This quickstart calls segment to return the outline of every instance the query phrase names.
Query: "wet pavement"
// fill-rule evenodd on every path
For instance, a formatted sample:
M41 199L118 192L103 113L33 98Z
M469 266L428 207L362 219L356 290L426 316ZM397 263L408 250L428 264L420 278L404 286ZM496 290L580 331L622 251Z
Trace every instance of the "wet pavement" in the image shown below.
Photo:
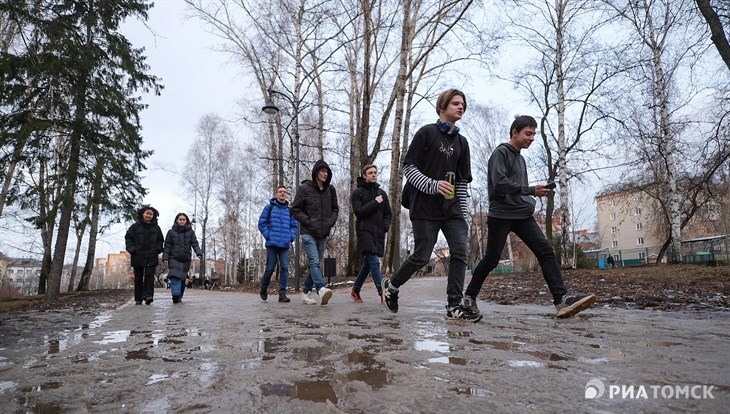
M94 316L76 327L41 336L7 337L0 341L0 413L108 412L113 413L215 412L302 413L431 413L540 412L630 413L641 412L726 412L730 398L730 312L679 312L631 311L606 308L591 309L568 320L554 319L554 309L546 298L545 306L504 306L478 302L485 318L477 324L445 320L445 279L418 278L401 287L400 313L391 315L381 306L371 282L362 289L363 305L351 302L348 290L338 289L327 306L305 305L292 293L292 303L278 303L271 293L267 303L251 293L188 290L182 303L173 305L166 290L158 290L152 306L135 306L131 300L120 308Z

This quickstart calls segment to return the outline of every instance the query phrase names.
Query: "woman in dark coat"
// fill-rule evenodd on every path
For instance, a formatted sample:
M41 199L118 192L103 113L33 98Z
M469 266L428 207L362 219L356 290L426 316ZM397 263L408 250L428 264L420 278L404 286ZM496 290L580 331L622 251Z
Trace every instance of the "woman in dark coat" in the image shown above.
M168 231L164 242L163 263L168 263L168 277L170 281L170 287L173 303L179 303L183 296L185 288L185 280L191 265L191 248L198 257L202 257L202 252L188 217L185 213L178 213L175 218L172 228Z
M131 254L131 264L134 270L134 296L136 304L140 305L144 300L147 305L153 303L154 289L155 269L158 264L158 255L163 251L163 235L157 222L159 214L157 210L150 206L144 206L137 211L138 221L129 228L125 235L126 250Z

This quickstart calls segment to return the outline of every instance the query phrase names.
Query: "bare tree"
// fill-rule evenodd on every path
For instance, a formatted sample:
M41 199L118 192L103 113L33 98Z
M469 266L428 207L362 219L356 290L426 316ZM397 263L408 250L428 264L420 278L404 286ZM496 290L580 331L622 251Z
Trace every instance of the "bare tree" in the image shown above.
M726 27L730 28L730 7L727 2L716 1L714 7L711 0L696 0L697 6L708 26L711 34L711 39L728 69L730 70L730 43L723 27L723 19ZM722 13L723 18L720 17L719 13Z

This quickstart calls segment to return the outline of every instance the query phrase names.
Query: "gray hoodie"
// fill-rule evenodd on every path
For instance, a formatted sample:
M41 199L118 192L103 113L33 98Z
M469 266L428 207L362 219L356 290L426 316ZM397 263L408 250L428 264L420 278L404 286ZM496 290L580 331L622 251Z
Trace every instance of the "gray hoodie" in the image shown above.
M489 217L503 219L521 219L530 217L534 214L536 201L533 196L535 190L534 186L528 186L528 179L525 161L516 148L506 142L496 148L490 157L488 164Z

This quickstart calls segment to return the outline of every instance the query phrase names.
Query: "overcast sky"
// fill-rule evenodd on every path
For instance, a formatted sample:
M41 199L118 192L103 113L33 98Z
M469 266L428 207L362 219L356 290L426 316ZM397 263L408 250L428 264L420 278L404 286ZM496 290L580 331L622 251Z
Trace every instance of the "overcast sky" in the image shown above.
M236 102L243 97L250 82L239 72L237 64L231 62L228 54L215 50L221 41L210 33L200 20L188 16L183 0L156 0L145 25L138 21L128 21L122 27L122 31L135 47L144 47L151 74L161 78L164 89L161 96L146 95L142 98L148 107L141 115L145 150L153 150L154 154L146 162L148 170L144 172L143 184L150 192L139 204L150 204L161 212L160 225L164 233L170 227L175 214L181 211L191 214L190 192L183 188L175 172L182 169L186 155L196 136L196 124L204 114L215 113L226 119L235 119L240 110ZM471 102L500 105L510 115L529 112L519 94L504 84L497 84L485 76L465 77L473 79L474 85L463 85ZM116 226L100 236L95 256L101 257L124 250L124 233L131 222ZM0 247L13 257L18 254L0 240ZM594 191L580 192L585 201L591 202ZM595 216L595 207L588 214ZM239 126L232 125L234 132ZM589 226L592 218L584 225Z

